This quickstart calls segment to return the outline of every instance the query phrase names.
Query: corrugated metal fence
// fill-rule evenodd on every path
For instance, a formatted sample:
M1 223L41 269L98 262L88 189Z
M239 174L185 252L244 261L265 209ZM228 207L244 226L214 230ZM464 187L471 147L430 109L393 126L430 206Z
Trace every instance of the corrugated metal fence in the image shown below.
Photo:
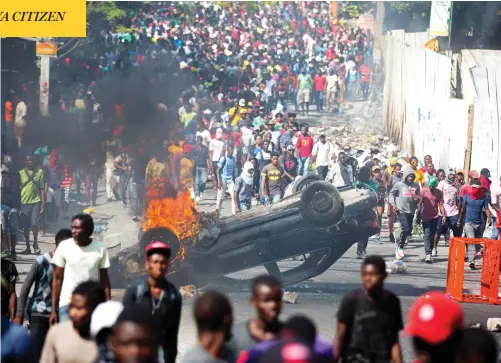
M473 126L471 157L471 168L479 170L484 167L488 167L493 177L499 178L501 171L501 162L499 141L501 137L500 117L501 111L501 71L496 62L491 62L482 67L470 63L468 72L461 68L461 77L470 76L471 80L462 78L463 94L476 94L476 99L450 99L453 59L424 48L424 44L430 39L427 33L413 33L407 34L402 30L396 30L380 38L386 77L384 90L383 123L388 134L404 149L421 159L427 154L432 154L436 167L446 168L450 166L462 169L470 164L465 162L468 146L469 106L474 103L474 117L469 121ZM464 61L459 64L464 67ZM474 90L469 89L474 86Z

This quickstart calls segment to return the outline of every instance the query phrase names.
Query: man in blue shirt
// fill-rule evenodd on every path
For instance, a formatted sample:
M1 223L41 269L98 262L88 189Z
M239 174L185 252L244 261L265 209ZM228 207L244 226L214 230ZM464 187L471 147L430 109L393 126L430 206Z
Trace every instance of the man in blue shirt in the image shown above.
M232 199L231 207L233 216L236 212L235 210L234 191L234 179L233 181L234 170L236 166L236 159L233 155L234 151L234 146L231 144L227 144L226 149L224 155L220 158L218 163L216 176L217 180L216 188L217 190L217 195L216 208L218 211L221 207L222 201L225 193L228 192Z
M459 218L457 224L460 227L464 217L464 231L467 238L482 238L485 226L484 212L486 215L489 227L492 223L491 214L487 204L489 204L488 197L483 190L478 179L475 179L471 181L469 192L462 198L462 206ZM475 259L482 246L479 244L468 244L467 249L467 258L470 263L470 268L475 270Z

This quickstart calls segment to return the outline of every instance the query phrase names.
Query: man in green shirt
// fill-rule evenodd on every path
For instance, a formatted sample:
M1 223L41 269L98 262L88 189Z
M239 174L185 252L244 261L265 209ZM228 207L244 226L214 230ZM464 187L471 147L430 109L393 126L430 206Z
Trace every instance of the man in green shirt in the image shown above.
M30 243L29 245L30 230L30 226L33 233L34 240L33 245L35 254L39 254L40 250L38 246L38 229L40 216L44 209L45 202L43 170L35 162L34 156L28 155L25 159L25 168L19 171L21 187L21 218L26 245L26 249L20 254L31 254Z
M187 105L185 105L186 112L182 117L182 122L185 129L188 125L189 125L190 121L194 120L197 114L193 110L192 106L189 104Z
M313 82L312 78L310 74L305 71L307 70L303 68L300 75L298 77L298 89L299 87L298 96L298 100L301 106L303 117L305 114L305 104L306 106L306 114L310 113L309 112L309 108L310 96Z

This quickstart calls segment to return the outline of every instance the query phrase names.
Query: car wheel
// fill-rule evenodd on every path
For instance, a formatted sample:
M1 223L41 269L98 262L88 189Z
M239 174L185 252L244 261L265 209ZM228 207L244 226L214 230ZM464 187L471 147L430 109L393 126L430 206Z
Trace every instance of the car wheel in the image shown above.
M301 196L302 217L310 223L314 228L327 229L336 225L342 220L344 212L344 204L339 192L335 186L327 182L323 181L321 182L315 182L305 187Z
M295 181L292 191L294 193L300 192L301 191L314 182L323 181L323 180L320 175L314 174L308 174L308 175L300 177L298 177Z

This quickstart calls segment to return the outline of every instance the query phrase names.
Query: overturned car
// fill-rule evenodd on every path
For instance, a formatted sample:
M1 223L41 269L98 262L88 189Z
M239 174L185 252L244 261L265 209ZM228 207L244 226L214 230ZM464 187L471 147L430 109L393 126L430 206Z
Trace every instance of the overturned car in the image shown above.
M138 244L131 248L123 250L113 259L110 274L113 280L129 281L143 274L142 270L130 265L142 266L144 259L144 250L147 244L156 240L162 241L170 245L174 256L182 255L168 279L179 286L186 285L203 286L209 282L216 280L233 281L223 276L258 266L264 266L269 273L278 277L286 285L303 281L323 273L349 249L354 243L377 233L379 227L375 209L377 202L377 195L370 189L351 187L338 189L328 182L320 181L318 176L310 175L303 178L299 178L289 188L282 200L270 206L260 206L233 216L221 218L217 224L217 233L200 238L195 244L188 241L180 241L174 233L164 228L154 228L140 233ZM294 262L294 267L282 272L278 261L291 258L295 256L304 256L301 261Z

